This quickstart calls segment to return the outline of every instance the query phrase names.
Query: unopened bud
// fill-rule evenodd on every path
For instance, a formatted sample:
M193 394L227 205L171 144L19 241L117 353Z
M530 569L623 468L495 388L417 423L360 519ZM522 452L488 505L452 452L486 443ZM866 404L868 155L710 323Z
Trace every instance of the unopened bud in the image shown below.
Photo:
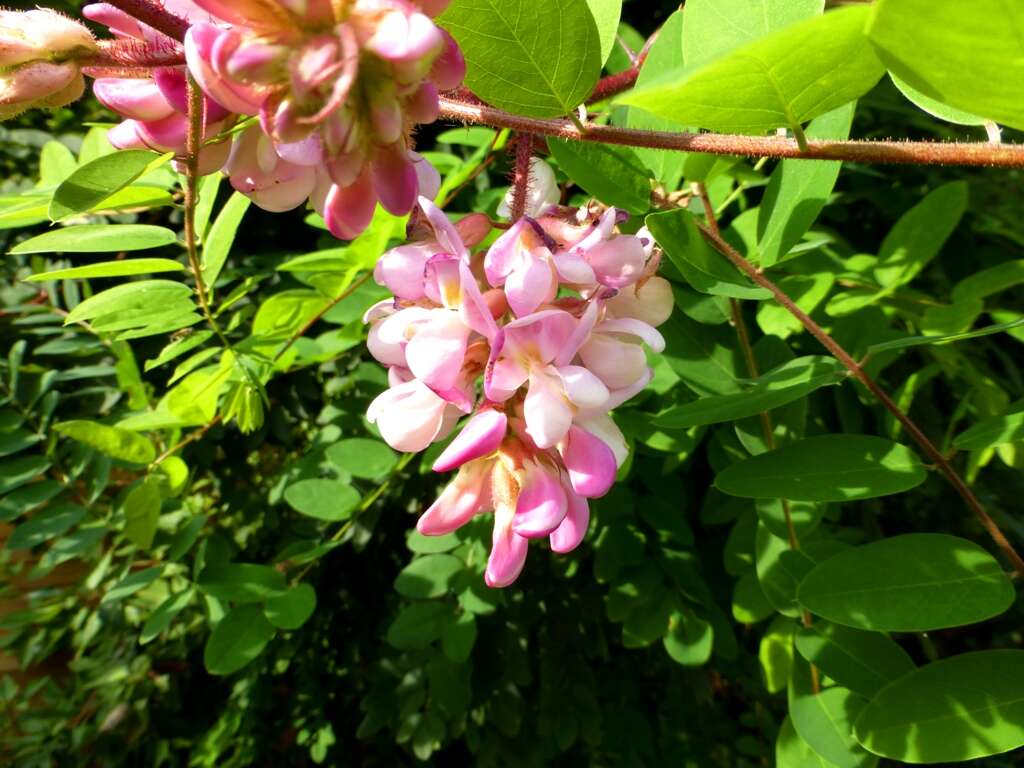
M0 73L0 120L11 118L31 108L52 108L65 105L80 98L84 90L84 80L77 65L73 62L57 63L42 61L32 61Z
M95 51L97 46L90 31L80 23L51 10L40 9L24 12L0 10L0 69L40 60L61 61L82 53Z

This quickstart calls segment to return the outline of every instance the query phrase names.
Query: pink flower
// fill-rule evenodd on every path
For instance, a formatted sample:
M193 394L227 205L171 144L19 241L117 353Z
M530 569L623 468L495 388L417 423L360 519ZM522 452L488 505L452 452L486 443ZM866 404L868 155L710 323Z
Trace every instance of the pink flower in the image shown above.
M448 433L460 412L471 416L434 463L435 472L458 470L455 478L420 518L416 527L426 536L452 532L479 514L493 514L492 548L485 572L485 583L496 588L513 583L525 565L529 540L547 537L553 552L569 552L581 543L591 519L588 500L607 493L627 455L627 444L608 412L643 389L652 377L644 345L657 353L665 344L660 334L643 317L662 322L671 292L652 275L658 261L649 234L623 235L615 231L621 216L613 209L595 217L584 211L569 222L554 208L539 220L523 217L494 243L482 261L469 250L485 236L490 224L468 217L455 226L428 200L420 198L421 214L413 218L414 242L388 251L379 261L374 277L396 295L370 309L369 350L388 370L393 387L373 401L370 414L387 442L401 450L424 446ZM482 373L481 399L474 384ZM481 291L482 277L494 288ZM652 295L654 307L643 306Z
M436 26L428 13L444 7L444 3L428 3L425 10L406 0L358 0L338 5L325 0L282 2L197 0L204 9L224 23L194 23L186 36L185 53L189 68L206 94L234 113L259 116L259 127L284 162L317 170L309 198L333 234L346 240L355 237L368 226L378 202L393 215L409 214L420 192L435 194L439 179L425 161L409 149L409 135L413 122L432 122L438 114L438 89L457 86L466 68L452 38ZM293 181L297 173L287 166L275 166L252 155L263 149L246 144L248 158L236 157L232 165L249 169L258 166L265 182L280 181L282 173ZM268 184L254 184L254 201L262 205L256 194Z

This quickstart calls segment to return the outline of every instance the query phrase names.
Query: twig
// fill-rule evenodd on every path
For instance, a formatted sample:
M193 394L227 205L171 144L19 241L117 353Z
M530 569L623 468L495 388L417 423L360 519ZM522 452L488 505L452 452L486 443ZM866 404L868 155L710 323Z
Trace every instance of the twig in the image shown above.
M706 226L698 225L706 239L756 284L770 291L778 303L797 319L809 333L813 336L859 381L869 390L872 394L902 425L927 456L942 473L976 516L996 545L1003 553L1019 577L1024 577L1024 561L985 509L981 502L946 458L916 424L864 370L853 357L800 308L774 283L730 245Z
M513 222L518 221L525 213L530 181L530 168L533 151L533 136L529 134L523 134L516 137L514 171L512 186L512 193L511 217Z
M352 294L371 277L372 272L366 272L350 284L345 290L325 306L318 312L300 329L296 332L274 356L274 362L277 362L284 354L297 340L303 336L329 311L339 303Z
M895 164L1024 167L1024 145L988 143L871 141L857 140L848 141L808 140L806 151L801 151L797 140L778 137L734 135L727 134L650 131L589 123L585 132L581 131L568 120L530 118L512 114L486 105L465 103L446 96L440 98L440 114L444 118L465 123L509 128L516 131L581 141L712 154L757 157L836 160L874 164Z
M148 467L148 471L151 471L173 455L189 444L200 439L212 428L221 422L221 417L218 413L210 422L195 430L158 456Z

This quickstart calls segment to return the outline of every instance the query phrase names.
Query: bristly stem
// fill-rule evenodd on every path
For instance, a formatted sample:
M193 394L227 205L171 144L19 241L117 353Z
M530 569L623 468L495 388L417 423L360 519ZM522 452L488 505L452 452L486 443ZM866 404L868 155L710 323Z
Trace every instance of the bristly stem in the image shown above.
M985 509L981 502L948 460L917 425L867 373L857 361L805 312L798 307L780 288L709 227L699 225L703 234L708 241L756 284L770 291L778 303L799 321L805 329L827 349L900 423L911 437L946 478L976 516L996 545L1011 564L1018 577L1024 577L1024 560Z
M525 213L530 181L530 167L533 150L533 136L529 134L521 134L516 137L515 144L515 155L512 185L512 203L511 207L512 221L518 221Z
M807 140L807 150L803 152L796 140L778 137L701 133L650 131L589 123L583 132L568 120L530 118L512 114L483 104L471 104L443 95L440 100L440 117L464 123L503 127L518 131L573 140L641 147L734 156L836 160L872 164L895 164L1024 167L1024 145L994 144L987 142L958 143L853 140L849 141Z

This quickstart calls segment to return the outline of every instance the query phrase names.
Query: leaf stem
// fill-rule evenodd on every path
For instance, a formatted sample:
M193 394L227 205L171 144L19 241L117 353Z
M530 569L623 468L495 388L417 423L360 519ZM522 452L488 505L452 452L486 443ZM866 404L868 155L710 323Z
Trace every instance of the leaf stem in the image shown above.
M342 292L313 316L303 327L296 332L274 356L274 362L280 359L288 349L310 330L324 315L339 303L351 295L370 278L373 272L366 272L355 280Z
M1009 541L985 509L981 502L952 465L917 425L867 373L851 355L759 269L749 262L737 251L707 226L699 225L703 234L708 241L756 284L770 291L778 303L800 322L804 328L828 350L900 423L911 437L945 477L975 515L986 531L1011 564L1018 577L1024 577L1024 560Z

